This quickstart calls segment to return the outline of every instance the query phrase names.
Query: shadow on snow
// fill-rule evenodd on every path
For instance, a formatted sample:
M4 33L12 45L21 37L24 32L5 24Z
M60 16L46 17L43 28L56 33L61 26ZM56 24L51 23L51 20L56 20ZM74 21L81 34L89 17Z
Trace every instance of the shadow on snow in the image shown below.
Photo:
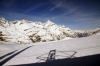
M7 56L11 55L12 54L18 50L14 50L16 51L13 51L4 55L0 57L0 60L6 57Z
M100 64L100 54L96 54L98 55L84 56L86 57L73 58L68 58L64 59L54 60L48 62L36 63L24 64L16 65L12 65L13 66L99 66ZM10 65L10 66L11 66L11 65Z
M1 66L11 59L19 54L29 48L33 46L28 46L30 47L27 47L16 53L7 58L0 62L0 64ZM6 57L6 56L11 54L15 52L10 52L12 53L9 53L1 57L2 58ZM15 51L16 51L16 50L15 49Z
M45 62L41 62L41 63L19 64L19 65L10 65L10 66L99 66L99 63L100 63L100 54L96 54L96 55L84 56L84 57L78 57L77 58L73 56L77 53L75 52L72 55L70 55L70 57L64 59L55 59L55 56L56 56L56 50L51 50L48 55L48 57L44 57L44 59L43 59L43 57L40 57L43 56L43 55L37 57L37 59L44 60ZM66 51L69 52L69 51ZM60 52L61 52L61 51ZM45 54L44 55L45 55ZM41 59L42 58L42 59Z

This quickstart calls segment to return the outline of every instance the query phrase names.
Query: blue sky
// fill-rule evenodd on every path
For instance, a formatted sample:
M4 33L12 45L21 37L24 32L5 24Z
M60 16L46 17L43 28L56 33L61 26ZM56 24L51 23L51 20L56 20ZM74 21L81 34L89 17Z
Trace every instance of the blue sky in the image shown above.
M2 17L6 18L6 19L11 21L16 20L20 20L24 18L28 19L26 20L34 21L38 21L45 22L49 19L55 23L59 25L64 25L72 29L91 29L100 28L100 1L98 0L0 0L0 17Z

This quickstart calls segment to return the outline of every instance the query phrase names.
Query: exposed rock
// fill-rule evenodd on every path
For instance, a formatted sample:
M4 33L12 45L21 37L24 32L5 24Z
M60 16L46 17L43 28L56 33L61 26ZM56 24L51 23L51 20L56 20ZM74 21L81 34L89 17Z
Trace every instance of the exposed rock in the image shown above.
M1 27L0 32L0 41L4 41L8 42L21 43L19 44L27 43L25 44L30 43L43 42L54 41L63 39L67 37L75 38L82 37L86 37L97 33L100 32L100 29L98 28L94 30L82 30L76 31L72 30L69 28L65 26L64 25L60 26L49 20L46 20L48 21L44 23L38 22L34 22L26 20L27 19L12 21L8 22L6 19L2 18L0 18L0 29Z

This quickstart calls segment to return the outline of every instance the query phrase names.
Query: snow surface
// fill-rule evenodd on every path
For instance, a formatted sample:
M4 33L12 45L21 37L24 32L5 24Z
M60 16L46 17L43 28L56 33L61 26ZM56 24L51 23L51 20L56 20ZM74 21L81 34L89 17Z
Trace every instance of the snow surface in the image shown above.
M96 54L100 54L100 35L94 35L92 36L80 38L71 39L67 40L63 40L51 42L43 42L39 43L23 44L18 44L8 43L8 44L4 42L0 43L0 56L2 56L12 51L17 50L16 52L12 54L12 55L18 52L18 51L22 51L20 50L27 48L25 47L33 46L29 48L17 55L4 64L3 66L10 65L26 64L31 63L35 63L46 62L44 61L40 61L40 59L37 59L37 57L42 55L44 56L42 57L48 57L48 54L45 53L49 53L50 50L54 50L58 51L56 53L56 55L60 55L55 57L57 58L55 59L58 59L67 58L71 55L75 52L78 52L73 56L78 57L92 55ZM59 51L68 51L70 52L65 52L68 54L60 53ZM7 59L5 58L3 59L1 59L0 62L4 60L5 59ZM43 55L44 54L45 54L47 55ZM68 55L69 53L70 55Z

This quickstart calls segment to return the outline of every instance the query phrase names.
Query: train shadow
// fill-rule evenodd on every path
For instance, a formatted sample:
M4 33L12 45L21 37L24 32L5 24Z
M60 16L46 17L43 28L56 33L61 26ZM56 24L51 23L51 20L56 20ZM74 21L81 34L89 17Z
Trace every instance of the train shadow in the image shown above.
M13 65L9 65L12 66L100 66L100 54L95 54L97 55L93 55L81 57L69 58L61 59L49 61L48 62L36 63L25 64Z

